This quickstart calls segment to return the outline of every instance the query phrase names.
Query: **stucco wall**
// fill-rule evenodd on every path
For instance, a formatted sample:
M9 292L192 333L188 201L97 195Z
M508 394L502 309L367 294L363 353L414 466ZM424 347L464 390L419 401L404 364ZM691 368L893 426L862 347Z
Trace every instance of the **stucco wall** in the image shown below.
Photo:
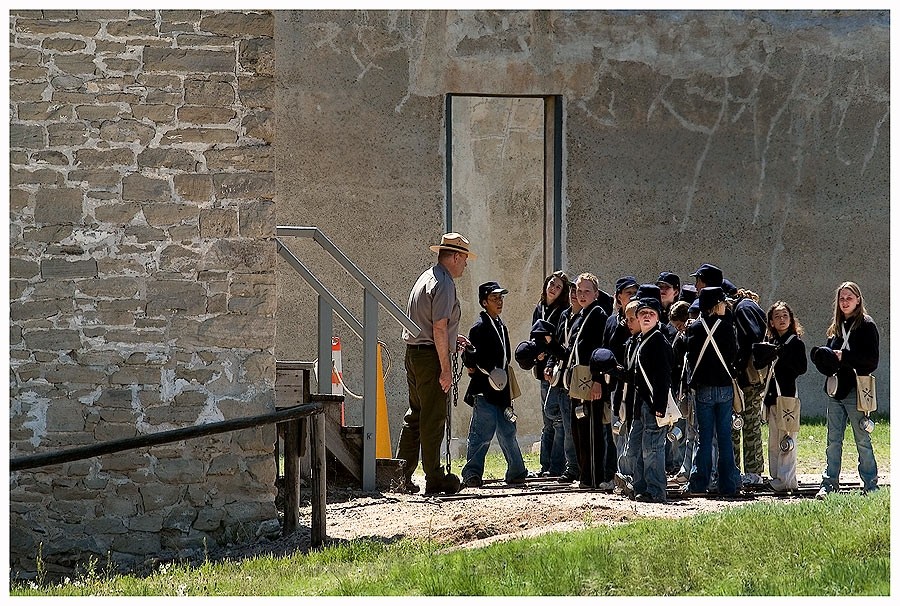
M272 411L274 404L274 322L275 308L272 119L273 17L267 12L15 10L10 21L10 457L47 452ZM33 578L39 556L48 575L63 574L90 561L128 566L165 554L180 555L280 531L274 501L274 426L270 426L10 473L10 577Z
M589 11L294 11L276 15L278 122L278 223L318 225L402 305L416 276L433 260L428 249L445 227L445 95L450 94L563 96L563 270L595 272L609 292L618 276L629 273L651 282L660 270L674 270L685 279L702 262L716 263L736 285L758 291L764 306L779 298L790 302L807 328L807 346L822 344L838 282L856 280L882 333L879 397L885 411L889 401L888 273L889 225L889 21L887 12ZM299 312L313 305L309 289L279 269L278 354L315 355L309 322ZM404 373L396 365L386 385L394 440L406 405ZM805 414L823 414L822 378L812 369L800 382ZM511 261L497 279L538 288L545 271ZM397 325L385 322L380 335L399 357L402 353ZM345 353L345 376L359 376L360 353ZM539 404L522 404L523 425L534 428ZM346 280L335 274L336 290Z

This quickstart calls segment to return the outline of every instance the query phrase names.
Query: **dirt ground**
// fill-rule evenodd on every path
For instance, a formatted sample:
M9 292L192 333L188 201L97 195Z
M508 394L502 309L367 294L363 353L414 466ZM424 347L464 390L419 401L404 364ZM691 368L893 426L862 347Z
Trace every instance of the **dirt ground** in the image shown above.
M554 531L569 531L594 526L621 524L644 518L678 518L766 501L788 501L812 498L820 478L816 475L799 476L801 493L789 496L780 496L760 490L747 490L747 497L736 499L676 495L672 490L666 504L635 502L617 494L578 489L576 485L560 485L554 479L540 478L530 479L525 485L509 486L500 481L489 481L480 489L466 488L452 496L426 496L422 494L370 493L348 489L329 490L326 517L326 530L329 542L369 539L391 543L404 537L432 539L449 543L454 548L473 548L508 539L532 536ZM263 540L245 548L228 550L224 557L247 557L264 553L281 555L309 549L309 523L312 508L306 503L300 513L301 528L290 536L271 541ZM841 490L858 490L858 476L844 475ZM424 477L413 477L417 484L424 486ZM881 483L887 486L891 480L882 474Z

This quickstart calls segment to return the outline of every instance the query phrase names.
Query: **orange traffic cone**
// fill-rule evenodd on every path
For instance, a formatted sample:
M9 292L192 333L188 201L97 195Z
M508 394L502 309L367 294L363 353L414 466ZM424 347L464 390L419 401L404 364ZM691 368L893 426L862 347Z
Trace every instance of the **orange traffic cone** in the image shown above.
M341 342L339 337L332 336L332 363L331 386L331 391L332 395L344 395L342 383L342 363ZM345 426L345 413L344 404L342 401L341 406L341 426Z

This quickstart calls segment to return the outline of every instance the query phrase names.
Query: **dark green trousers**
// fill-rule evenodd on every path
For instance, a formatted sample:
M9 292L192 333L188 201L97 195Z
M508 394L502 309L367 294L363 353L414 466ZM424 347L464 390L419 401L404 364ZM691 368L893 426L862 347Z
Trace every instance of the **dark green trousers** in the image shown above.
M432 348L419 349L406 347L405 362L409 392L409 408L405 415L399 438L397 458L406 461L405 474L410 477L418 465L420 448L423 471L427 481L439 481L444 475L444 469L441 463L441 444L446 430L448 396L441 388L439 381L440 371L440 363L436 350Z

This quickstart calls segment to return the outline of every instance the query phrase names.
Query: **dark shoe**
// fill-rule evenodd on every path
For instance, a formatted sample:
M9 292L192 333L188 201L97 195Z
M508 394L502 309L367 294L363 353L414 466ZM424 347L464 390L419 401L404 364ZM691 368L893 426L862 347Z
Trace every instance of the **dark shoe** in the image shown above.
M506 480L506 483L516 485L524 484L529 476L526 472L526 475Z
M578 477L575 473L565 472L557 478L557 482L563 484L570 484L578 479Z
M462 487L459 478L454 474L447 474L435 481L428 481L426 478L425 495L437 494L441 493L450 495L458 493Z
M667 499L654 496L648 493L640 493L634 496L634 500L639 502L654 503L665 503Z
M594 487L590 484L583 481L579 481L578 486L581 489L590 489Z
M420 487L413 482L411 478L406 478L404 486L403 491L410 494L415 494L420 491Z
M815 499L824 500L825 498L832 490L831 488L823 484L815 494Z
M482 487L483 483L482 478L476 476L472 476L467 478L463 481L463 486L471 488L478 488Z
M880 489L878 485L867 488L862 489L862 495L866 495L874 493L879 491Z

